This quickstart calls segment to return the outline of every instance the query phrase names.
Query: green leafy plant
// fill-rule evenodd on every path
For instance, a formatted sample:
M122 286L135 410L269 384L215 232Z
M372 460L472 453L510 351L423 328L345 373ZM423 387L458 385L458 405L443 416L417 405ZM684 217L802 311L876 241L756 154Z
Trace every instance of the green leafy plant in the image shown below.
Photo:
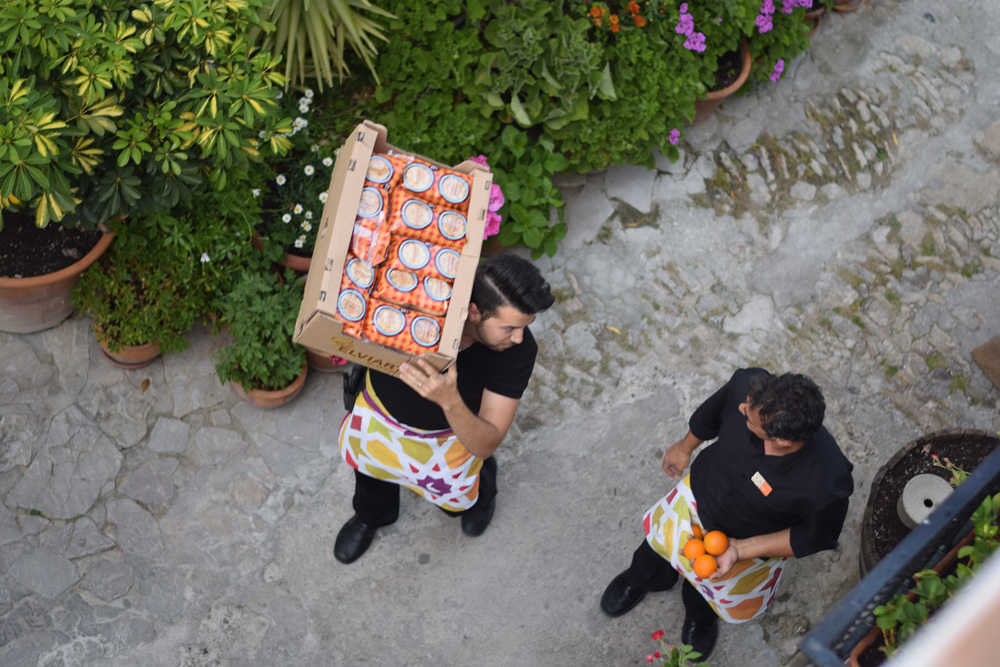
M230 185L262 151L282 150L282 143L271 130L288 131L290 121L279 120L273 91L286 81L277 69L279 60L252 44L249 29L272 30L259 14L267 0L235 0L208 3L201 0L152 0L146 4L127 0L7 0L0 9L0 179L0 206L32 209L39 227L54 221L91 227L115 218L161 212L185 205L197 192L210 186L220 190ZM261 129L273 140L265 144L257 135Z
M308 257L312 252L334 164L334 150L324 129L310 123L311 107L315 98L313 90L306 88L301 96L284 95L284 106L289 114L298 113L291 130L282 136L292 145L288 153L268 159L256 167L252 181L256 186L252 193L262 201L262 222L257 228L262 237L282 250Z
M248 190L231 189L223 192L206 191L194 203L194 209L179 215L155 213L127 224L115 223L116 238L109 252L88 268L71 294L74 306L92 317L99 340L116 353L125 345L139 345L152 342L158 343L163 354L183 349L188 345L185 336L197 318L212 310L219 293L226 290L231 272L250 261L252 248L249 239L257 208Z
M917 632L933 613L944 604L973 577L976 571L996 550L999 544L997 519L1000 512L1000 493L993 496L987 496L970 517L974 527L974 537L972 543L961 547L956 554L959 560L952 572L944 575L932 569L921 570L912 577L917 584L907 593L898 595L873 610L877 627L882 631L883 649L887 657L893 655L906 640ZM945 469L952 473L951 483L956 486L966 479L969 473L954 465L947 459L934 454L932 458L934 465Z
M502 133L489 158L496 182L500 187L506 201L500 212L501 216L513 220L508 224L502 224L497 239L504 245L522 244L532 250L533 257L537 258L543 253L554 256L558 243L566 235L561 194L552 182L552 176L566 168L568 162L561 154L554 152L551 140L541 139L535 143L530 143L527 135L509 124ZM557 211L558 221L551 225L548 213L551 206Z
M217 354L216 370L221 382L233 381L246 390L254 389L277 390L287 386L300 374L302 365L306 363L305 348L291 342L305 281L287 269L282 279L274 272L260 266L247 266L235 277L232 288L221 301L221 322L237 340Z
M263 47L285 55L285 74L289 83L298 82L304 85L307 78L314 78L321 92L324 84L332 87L334 69L339 79L350 72L345 56L345 45L349 45L354 52L365 64L377 82L378 78L373 61L378 52L374 40L387 41L383 27L358 9L383 17L392 18L391 14L365 0L274 0L267 13L278 29L264 39Z
M710 667L706 661L697 661L702 655L698 652L694 651L691 645L668 645L663 638L665 634L663 630L658 630L652 633L651 638L658 643L660 649L646 656L647 661L652 663L658 659L662 667Z

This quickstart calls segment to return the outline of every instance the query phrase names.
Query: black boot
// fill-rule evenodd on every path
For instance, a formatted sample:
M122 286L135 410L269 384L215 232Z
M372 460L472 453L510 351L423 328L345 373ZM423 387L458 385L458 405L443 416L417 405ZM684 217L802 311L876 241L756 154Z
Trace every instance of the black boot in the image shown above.
M372 543L377 527L369 526L361 521L355 514L344 525L339 532L335 541L334 554L336 559L345 564L351 563L359 558Z
M602 596L600 604L602 610L610 616L615 617L623 615L637 605L645 596L646 590L633 586L629 580L629 570L626 570L615 577L607 587Z
M709 604L693 586L690 582L686 581L682 591L682 598L685 608L685 618L682 628L681 639L684 644L691 645L693 650L701 654L698 660L703 661L707 659L713 650L718 637L718 616Z

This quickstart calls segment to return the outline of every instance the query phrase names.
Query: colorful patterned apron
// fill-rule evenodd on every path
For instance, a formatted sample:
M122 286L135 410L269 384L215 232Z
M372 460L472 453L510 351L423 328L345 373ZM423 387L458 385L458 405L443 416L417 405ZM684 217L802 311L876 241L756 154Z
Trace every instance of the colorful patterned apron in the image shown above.
M669 493L646 512L643 522L647 542L698 590L722 619L733 624L750 620L764 611L775 595L786 558L773 557L766 559L755 558L738 561L725 577L713 581L699 577L694 573L690 562L682 553L684 544L693 536L692 524L702 527L697 514L697 505L690 487L689 474Z
M479 495L479 473L484 461L475 457L466 449L451 430L425 431L402 425L393 420L375 394L366 373L366 387L357 397L353 411L346 416L341 426L339 439L342 457L349 465L368 476L404 486L446 510L459 511L472 507Z

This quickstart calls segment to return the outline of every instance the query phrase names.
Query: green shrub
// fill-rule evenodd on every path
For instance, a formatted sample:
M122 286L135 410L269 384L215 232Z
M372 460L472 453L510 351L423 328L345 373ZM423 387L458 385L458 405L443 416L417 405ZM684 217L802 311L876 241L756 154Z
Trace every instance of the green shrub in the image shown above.
M57 220L69 225L79 222L90 228L115 218L166 211L187 204L194 194L210 185L221 190L246 171L249 162L263 150L281 149L280 139L263 146L257 132L289 127L277 118L274 91L284 83L276 58L254 46L249 37L250 28L271 29L258 17L267 0L239 0L207 3L200 0L154 0L146 4L127 0L7 0L0 11L0 149L0 201L5 207L18 205L9 196L33 210L39 227Z

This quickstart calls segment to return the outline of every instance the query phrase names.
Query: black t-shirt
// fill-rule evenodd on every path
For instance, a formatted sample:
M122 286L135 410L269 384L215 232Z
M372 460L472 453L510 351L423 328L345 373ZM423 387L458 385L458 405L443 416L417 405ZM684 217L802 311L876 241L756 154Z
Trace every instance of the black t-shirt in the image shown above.
M474 343L459 353L456 361L458 378L458 390L467 407L474 413L478 414L484 389L503 396L520 399L530 379L537 352L537 344L530 331L525 328L522 342L500 352L494 351L478 343ZM373 388L387 411L399 423L423 430L442 430L450 427L440 406L420 396L402 381L392 376L369 369Z
M831 434L823 427L799 450L783 456L765 455L762 440L747 429L746 418L737 407L746 400L748 380L754 373L766 372L760 369L744 369L736 372L730 381L699 407L688 421L692 434L700 440L718 439L698 454L691 467L691 481L699 516L707 529L720 529L730 537L744 538L791 528L790 540L794 554L799 557L835 547L846 516L849 496L853 493L852 465L843 454Z

